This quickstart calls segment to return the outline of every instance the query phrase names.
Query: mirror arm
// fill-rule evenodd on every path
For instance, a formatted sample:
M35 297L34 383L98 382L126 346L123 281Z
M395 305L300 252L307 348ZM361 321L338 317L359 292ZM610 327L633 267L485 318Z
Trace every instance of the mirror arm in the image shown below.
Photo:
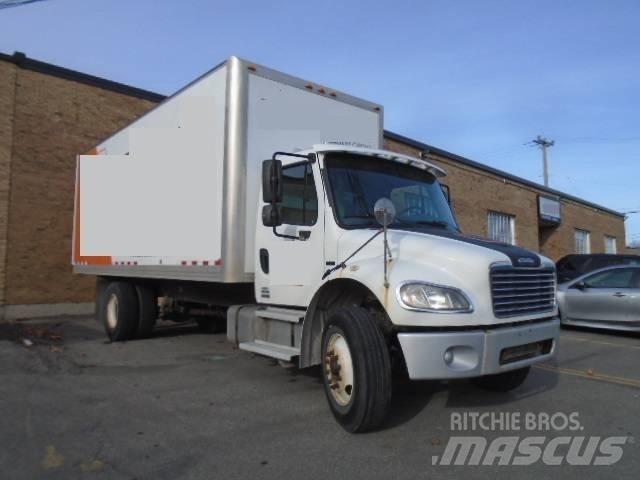
M315 153L310 153L306 155L299 154L279 151L276 151L272 156L272 160L276 160L278 155L279 156L286 156L299 158L303 158L310 162L310 163L314 163L316 161L316 157Z

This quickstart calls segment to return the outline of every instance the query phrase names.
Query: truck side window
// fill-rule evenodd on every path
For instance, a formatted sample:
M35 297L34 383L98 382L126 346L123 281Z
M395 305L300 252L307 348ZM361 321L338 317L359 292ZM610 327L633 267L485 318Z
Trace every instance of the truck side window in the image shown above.
M310 226L316 224L318 213L318 207L316 190L311 165L306 163L289 166L282 169L283 179L283 199L280 204L281 210L281 216L283 224Z

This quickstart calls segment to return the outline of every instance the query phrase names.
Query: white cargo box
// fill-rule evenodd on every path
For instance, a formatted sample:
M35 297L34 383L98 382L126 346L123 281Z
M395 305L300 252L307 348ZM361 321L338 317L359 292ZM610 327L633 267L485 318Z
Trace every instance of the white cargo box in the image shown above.
M295 152L319 143L345 143L378 148L382 147L382 106L232 57L169 98L145 115L97 146L91 154L79 156L77 165L73 252L74 270L79 273L221 282L252 282L254 268L254 242L261 162L277 151Z

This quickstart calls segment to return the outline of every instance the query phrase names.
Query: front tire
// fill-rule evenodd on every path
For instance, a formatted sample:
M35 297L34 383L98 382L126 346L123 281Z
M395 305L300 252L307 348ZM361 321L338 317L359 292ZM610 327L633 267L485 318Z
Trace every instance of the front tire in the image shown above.
M486 390L497 392L508 392L520 386L526 379L530 371L530 367L526 367L498 374L497 374L474 378L472 380L473 384Z
M100 293L101 297L98 302L99 308L99 320L103 323L106 333L111 341L125 341L134 338L138 328L138 300L136 290L130 283L120 281L116 281L108 284Z
M338 309L331 313L322 337L322 373L325 392L332 412L338 422L348 431L354 433L372 430L381 425L389 411L391 400L392 379L389 355L384 336L365 309L349 307Z

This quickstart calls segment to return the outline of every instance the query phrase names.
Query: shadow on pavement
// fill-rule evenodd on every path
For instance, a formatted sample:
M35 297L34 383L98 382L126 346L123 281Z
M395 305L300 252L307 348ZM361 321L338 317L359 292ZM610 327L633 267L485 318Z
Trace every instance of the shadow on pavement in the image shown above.
M493 392L485 390L474 385L467 379L451 381L398 381L394 386L392 409L388 420L382 430L396 427L408 422L426 408L435 394L445 391L448 393L446 408L464 408L504 406L523 399L537 396L555 388L558 383L558 372L533 368L523 385L510 392Z

